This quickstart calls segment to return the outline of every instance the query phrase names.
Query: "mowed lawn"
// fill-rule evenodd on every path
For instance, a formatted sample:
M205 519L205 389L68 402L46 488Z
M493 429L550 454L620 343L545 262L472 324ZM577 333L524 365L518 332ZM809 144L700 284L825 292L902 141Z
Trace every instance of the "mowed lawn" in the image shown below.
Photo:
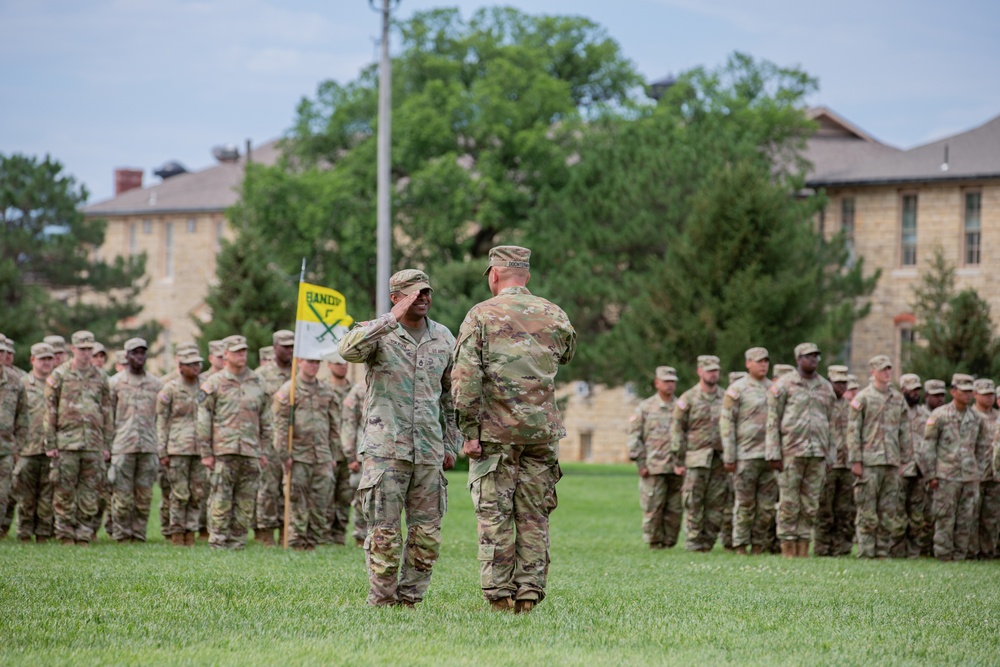
M9 536L0 546L0 665L258 664L530 665L651 664L1000 664L1000 562L941 564L931 560L866 562L849 559L782 559L776 556L740 557L717 550L707 555L691 555L680 548L650 553L641 542L634 467L566 465L552 528L553 546L548 598L529 616L491 613L479 595L474 518L463 472L450 475L450 508L444 524L444 544L427 599L418 609L373 609L365 606L366 582L361 549L351 546L300 553L251 546L242 553L212 553L203 542L193 549L176 549L163 542L153 521L150 544L117 547L104 536L91 549L19 545Z

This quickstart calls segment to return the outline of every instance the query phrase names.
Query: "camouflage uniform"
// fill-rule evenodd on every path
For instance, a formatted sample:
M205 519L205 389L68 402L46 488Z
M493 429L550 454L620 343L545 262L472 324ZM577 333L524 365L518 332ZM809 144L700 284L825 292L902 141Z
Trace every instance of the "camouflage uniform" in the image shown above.
M159 468L156 438L156 398L161 386L159 380L147 372L137 375L126 369L112 377L110 381L113 413L115 417L115 434L112 446L111 470L108 476L113 486L112 514L113 522L113 538L118 541L146 541L146 533L153 487Z
M965 560L973 524L975 503L978 492L980 474L977 452L989 446L987 425L972 406L960 412L952 402L933 411L927 421L924 436L925 469L929 480L937 479L938 487L934 492L933 513L935 523L934 538L934 555L941 560ZM967 385L971 388L971 377Z
M17 535L23 540L53 537L53 481L51 477L52 461L45 455L45 425L47 411L44 393L45 381L30 373L21 380L25 389L29 422L26 438L21 441L19 459L15 468L14 493L19 506Z
M99 528L98 496L102 481L108 479L104 455L110 452L114 429L110 389L106 374L89 364L78 370L71 360L54 370L47 380L45 392L48 415L46 423L46 449L58 449L58 457L53 464L55 483L53 504L56 537L79 542L91 542Z
M6 517L9 504L14 502L12 491L14 478L15 460L19 453L19 445L27 441L29 426L29 408L25 387L20 377L8 367L0 366L0 518Z
M347 361L366 364L367 392L365 403L367 449L358 491L363 494L363 510L370 527L365 546L370 588L367 602L372 605L418 604L426 593L441 544L441 521L447 506L447 482L442 469L445 452L457 455L460 438L455 425L450 392L454 337L444 326L425 317L426 329L418 343L389 313L353 328L339 343L339 353ZM405 510L407 525L405 548L401 536L401 517Z
M156 408L156 427L159 458L169 458L166 475L169 481L169 497L164 497L162 503L168 508L170 534L199 532L204 527L201 521L201 511L207 492L208 473L200 459L197 435L198 404L197 399L200 388L198 382L187 383L182 377L178 377L164 385L159 393Z
M673 416L671 453L678 463L683 462L686 471L682 494L686 513L685 549L693 551L710 551L723 528L725 508L732 508L732 501L729 495L729 475L723 467L719 417L722 404L722 392L718 387L711 393L703 391L699 383L684 393L676 402ZM731 522L727 528L731 538Z
M288 453L291 381L287 382L275 393L272 406L275 421L274 436L274 450L278 459L291 458L290 521L288 540L290 546L299 549L313 548L320 543L328 525L328 509L333 491L335 451L339 452L337 429L340 407L332 385L315 379L307 381L300 371L295 385L294 404L294 424L291 453Z
M848 464L847 434L850 409L849 401L842 397L835 400L830 427L830 449L828 457L829 468L825 477L819 501L814 532L814 555L819 556L838 556L851 554L854 539L856 512L853 487L855 480ZM829 370L831 382L846 381L847 368L831 366Z
M481 587L485 599L502 602L510 597L529 608L544 599L549 561L549 515L557 506L556 485L562 475L558 460L558 440L566 435L555 401L555 376L559 365L569 363L575 352L576 334L565 313L556 305L531 293L525 286L510 286L469 310L460 329L452 382L459 427L467 440L479 440L483 451L479 459L470 461L469 484L477 518ZM530 251L510 245L491 249L489 271L494 267L527 267Z
M859 558L888 557L893 538L897 533L897 511L899 492L901 451L912 455L909 420L905 400L900 392L890 385L885 392L881 391L872 383L860 391L851 404L848 434L849 464L862 463L862 474L855 483L855 500L857 507L857 537Z
M779 500L777 535L780 541L804 543L807 549L816 515L820 493L822 489L830 443L830 429L836 397L829 382L818 374L808 380L796 371L784 374L772 384L768 401L768 419L766 445L766 456L769 461L782 460L784 469L778 474Z
M640 402L630 420L628 431L628 444L629 456L637 465L639 469L646 469L649 475L639 478L640 503L643 514L642 527L643 541L653 546L672 547L677 543L683 511L681 492L683 477L675 474L673 469L675 464L671 451L673 413L676 401L673 396L665 402L658 393Z
M261 467L261 475L256 498L256 518L255 529L262 531L273 531L283 526L284 516L283 468L281 460L268 458L268 464ZM273 398L278 389L291 379L291 368L282 368L275 364L255 371L269 399Z
M737 547L752 545L758 553L770 542L770 525L774 521L778 490L774 473L765 457L765 446L767 419L767 396L771 382L766 378L759 381L750 376L746 376L730 386L725 393L720 414L720 429L723 447L723 463L737 465L733 481L735 494L734 520L732 525L733 545Z
M165 538L170 536L174 533L170 517L170 498L172 494L169 471L169 467L158 466L157 482L161 490L161 502L159 512L161 533ZM176 348L176 358L179 359L182 354L198 353L198 348L196 342L178 344ZM180 377L179 368L175 367L160 378L161 386L165 388L167 384Z
M997 542L1000 529L1000 482L996 481L992 459L992 444L995 440L998 430L998 409L992 408L986 412L979 411L988 432L988 437L991 447L977 450L977 457L981 478L975 511L973 529L970 537L968 559L992 559L997 557ZM992 381L981 379L976 381L976 393L995 393L995 388Z
M920 555L921 545L928 530L926 483L919 466L919 453L923 451L923 441L924 431L930 412L923 405L907 406L907 416L912 446L910 452L901 452L900 481L900 490L898 502L898 516L897 529L891 555L902 558L915 558Z
M209 514L210 546L217 548L241 549L245 546L257 493L261 456L274 457L272 446L272 416L269 396L258 376L247 368L237 376L227 369L213 375L202 383L199 398L197 433L201 458L214 457ZM242 335L227 338L229 350L246 349Z
M335 462L333 484L326 509L327 520L322 542L340 545L346 544L346 536L350 518L350 511L356 488L351 485L352 474L347 465L348 461L345 457L341 444L342 437L340 431L341 427L343 403L353 385L335 385L328 381L334 396L336 414L333 426L335 443L334 458ZM360 474L355 478L360 481Z
M364 451L363 444L364 422L363 409L366 391L366 385L358 383L354 385L343 401L340 426L341 450L345 458L345 463L355 460L362 463ZM363 495L358 489L362 473L358 472L350 475L349 481L353 494L352 505L354 512L354 526L352 537L358 542L363 543L367 536L368 531L366 518L361 510Z

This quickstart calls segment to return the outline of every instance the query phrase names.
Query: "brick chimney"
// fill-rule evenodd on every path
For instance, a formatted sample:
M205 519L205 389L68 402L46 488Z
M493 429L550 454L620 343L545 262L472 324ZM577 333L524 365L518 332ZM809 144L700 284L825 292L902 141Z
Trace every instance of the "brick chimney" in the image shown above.
M130 190L142 187L143 175L143 170L126 168L119 168L114 170L115 186L115 196L120 195Z

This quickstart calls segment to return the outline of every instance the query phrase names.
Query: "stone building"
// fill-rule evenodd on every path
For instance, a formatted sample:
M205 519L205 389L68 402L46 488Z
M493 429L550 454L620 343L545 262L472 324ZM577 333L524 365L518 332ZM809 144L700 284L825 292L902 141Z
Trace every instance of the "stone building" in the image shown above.
M142 170L120 169L115 172L116 195L111 199L88 205L82 210L87 218L100 218L108 221L105 242L97 251L104 259L146 253L148 286L139 296L143 320L156 320L163 328L156 348L161 352L153 364L164 369L170 364L173 344L194 339L198 328L192 317L206 321L211 315L204 303L210 285L215 282L216 256L223 238L230 238L231 232L225 217L225 210L237 202L246 164L246 154L240 155L231 150L219 153L219 163L204 170L167 176L161 183L142 187ZM280 154L274 140L250 150L250 161L274 165Z

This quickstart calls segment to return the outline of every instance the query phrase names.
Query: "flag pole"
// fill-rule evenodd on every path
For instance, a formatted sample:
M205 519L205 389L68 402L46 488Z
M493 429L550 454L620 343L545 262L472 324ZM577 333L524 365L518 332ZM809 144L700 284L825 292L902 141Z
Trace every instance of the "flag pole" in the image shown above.
M296 350L293 355L289 396L289 424L287 446L288 459L291 459L293 444L295 409L295 393L297 374L297 362L298 356ZM287 550L289 546L289 542L291 523L290 493L291 489L291 465L285 474L284 497L284 515L283 548ZM300 273L299 292L304 279L306 260L303 256ZM284 461L280 461L281 466L284 471ZM295 317L298 318L298 312Z

